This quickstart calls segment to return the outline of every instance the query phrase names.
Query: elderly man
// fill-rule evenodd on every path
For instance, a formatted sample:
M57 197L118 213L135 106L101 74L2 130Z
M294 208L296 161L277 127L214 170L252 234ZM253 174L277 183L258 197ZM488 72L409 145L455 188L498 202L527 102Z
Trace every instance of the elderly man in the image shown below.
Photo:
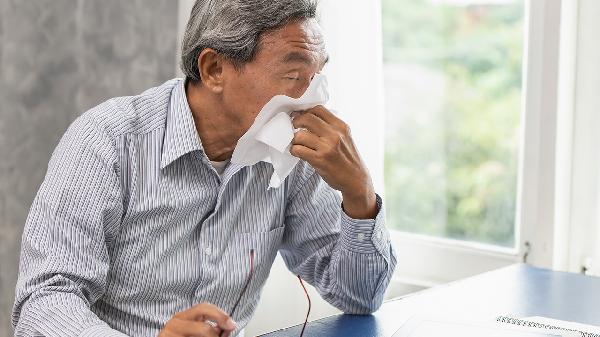
M367 314L379 308L396 262L384 224L383 206L351 138L347 125L321 105L299 113L292 121L297 131L290 147L291 154L301 159L280 187L267 189L274 166L265 162L244 166L229 162L238 141L251 126L262 107L276 94L299 98L327 61L322 35L316 20L316 4L310 0L198 0L193 8L183 42L181 66L186 78L172 80L136 96L114 98L81 115L68 129L53 154L44 181L32 205L23 236L20 270L13 315L16 336L213 336L238 334L251 317L278 250L290 270L316 287L323 298L346 313ZM234 314L229 316L250 272L250 258L253 274Z

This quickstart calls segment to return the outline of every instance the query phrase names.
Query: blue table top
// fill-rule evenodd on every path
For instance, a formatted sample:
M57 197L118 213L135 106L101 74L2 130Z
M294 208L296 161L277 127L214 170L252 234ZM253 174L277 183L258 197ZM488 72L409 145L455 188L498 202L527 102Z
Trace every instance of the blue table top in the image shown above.
M385 302L379 310L372 315L336 315L310 322L307 326L304 337L325 337L330 336L391 337L409 318L417 316L432 316L453 319L487 319L502 315L527 316L539 316L600 326L600 278L537 268L522 264L518 264L448 284L439 286L398 299ZM266 334L262 337L299 336L302 326L296 326Z

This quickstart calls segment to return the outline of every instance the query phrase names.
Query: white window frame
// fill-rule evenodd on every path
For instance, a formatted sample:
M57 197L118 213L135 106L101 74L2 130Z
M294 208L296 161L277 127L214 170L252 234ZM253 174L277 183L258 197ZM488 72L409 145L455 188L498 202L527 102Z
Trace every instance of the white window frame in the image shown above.
M513 248L504 248L491 245L392 231L392 236L398 255L399 261L393 281L425 287L440 284L526 260L532 264L543 267L552 267L553 254L556 136L558 69L559 69L561 0L526 0L525 5L523 64L523 73L521 139L519 158L518 203L516 218L515 241L519 244Z
M593 0L563 1L564 13L562 41L560 94L558 133L558 148L557 167L556 220L554 269L600 275L600 136L598 132L600 121L598 110L600 99L598 92L600 85L600 46L597 42L597 34L600 28L598 17L600 13L600 2Z

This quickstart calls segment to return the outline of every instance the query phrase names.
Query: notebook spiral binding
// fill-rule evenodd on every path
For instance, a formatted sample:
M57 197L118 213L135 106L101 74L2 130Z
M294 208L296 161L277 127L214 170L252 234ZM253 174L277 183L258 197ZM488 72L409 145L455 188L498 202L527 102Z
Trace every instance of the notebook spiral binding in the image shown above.
M497 322L504 323L512 324L527 327L538 328L550 330L560 330L579 333L583 337L600 337L599 334L592 333L571 329L565 328L539 323L524 320L505 316L501 316L496 319Z

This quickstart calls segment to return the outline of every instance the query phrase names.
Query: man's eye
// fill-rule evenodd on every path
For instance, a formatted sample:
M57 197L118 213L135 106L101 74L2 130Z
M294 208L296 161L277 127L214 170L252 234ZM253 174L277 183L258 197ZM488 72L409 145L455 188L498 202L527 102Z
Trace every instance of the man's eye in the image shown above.
M292 80L296 80L297 81L301 79L298 77L286 77L286 79Z

